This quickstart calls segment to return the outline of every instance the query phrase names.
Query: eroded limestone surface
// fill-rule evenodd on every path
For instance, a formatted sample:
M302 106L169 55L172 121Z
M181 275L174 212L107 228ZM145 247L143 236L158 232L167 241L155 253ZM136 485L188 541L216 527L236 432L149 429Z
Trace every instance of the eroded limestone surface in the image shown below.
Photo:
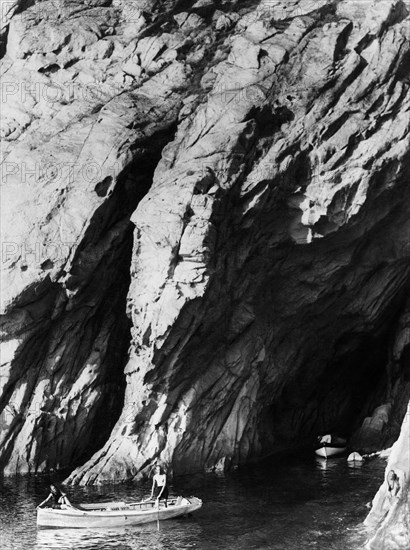
M233 466L309 439L322 430L354 430L382 404L390 412L376 445L397 436L410 393L408 308L410 209L408 186L410 17L406 1L359 1L267 1L244 4L232 2L185 4L148 0L129 3L119 1L61 2L57 11L48 0L12 16L1 70L9 84L3 130L2 218L4 344L1 403L9 420L1 426L0 455L7 473L35 471L81 464L69 478L72 483L100 483L145 475L158 458L178 473Z

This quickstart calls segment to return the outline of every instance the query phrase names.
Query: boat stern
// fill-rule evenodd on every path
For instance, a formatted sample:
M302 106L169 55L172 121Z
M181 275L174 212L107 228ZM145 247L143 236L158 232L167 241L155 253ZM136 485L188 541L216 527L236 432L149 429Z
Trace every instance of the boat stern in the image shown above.
M201 508L203 504L202 500L197 497L192 496L187 499L189 501L190 505L190 512L193 512L200 509Z

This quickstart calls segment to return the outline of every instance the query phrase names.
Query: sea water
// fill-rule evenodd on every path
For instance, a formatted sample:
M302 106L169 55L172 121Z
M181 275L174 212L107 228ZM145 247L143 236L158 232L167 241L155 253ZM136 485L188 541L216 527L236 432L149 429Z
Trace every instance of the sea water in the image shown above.
M175 478L171 484L171 495L195 495L203 500L203 508L190 516L140 526L115 529L36 529L36 507L48 494L47 482L60 480L45 476L0 479L0 549L5 550L29 550L76 549L99 550L109 549L124 550L171 550L200 549L249 550L253 549L292 550L318 549L335 550L358 550L363 548L368 534L362 524L368 512L366 505L373 497L383 479L385 461L378 459L351 467L343 456L325 461L309 456L304 458L278 457L226 474L193 475ZM97 487L68 487L67 493L72 503L114 500L119 501L139 500L150 495L150 483L133 482L128 484Z

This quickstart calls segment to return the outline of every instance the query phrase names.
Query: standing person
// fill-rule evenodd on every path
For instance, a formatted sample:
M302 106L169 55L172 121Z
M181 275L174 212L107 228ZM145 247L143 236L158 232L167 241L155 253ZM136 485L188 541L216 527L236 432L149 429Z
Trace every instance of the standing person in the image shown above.
M153 481L150 499L152 500L155 494L156 503L159 508L159 501L164 499L165 503L165 507L167 507L167 502L169 491L168 491L166 475L161 467L158 464L155 468L155 474L153 477Z
M50 487L50 493L46 499L37 507L42 508L47 502L51 500L51 507L57 509L61 508L62 503L71 507L71 504L66 495L66 494L61 491L57 486L52 484Z

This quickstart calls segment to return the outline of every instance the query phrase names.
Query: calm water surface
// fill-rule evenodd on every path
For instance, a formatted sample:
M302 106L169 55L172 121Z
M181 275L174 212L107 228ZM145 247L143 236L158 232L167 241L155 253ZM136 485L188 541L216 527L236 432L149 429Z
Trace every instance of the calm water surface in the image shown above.
M173 550L200 549L249 550L253 549L292 550L318 549L335 550L357 550L363 548L367 535L361 524L368 511L365 504L372 499L383 478L385 461L375 460L356 468L349 467L344 458L330 460L326 463L309 458L276 458L225 476L212 474L174 479L171 494L197 495L204 500L203 508L190 517L160 522L159 532L156 524L118 529L71 530L37 529L35 506L47 496L49 479L44 477L0 480L0 549L5 550L51 550L55 549L120 550ZM129 500L140 499L149 495L150 484L131 483L126 485L97 487L69 487L68 494L73 503L109 500Z

